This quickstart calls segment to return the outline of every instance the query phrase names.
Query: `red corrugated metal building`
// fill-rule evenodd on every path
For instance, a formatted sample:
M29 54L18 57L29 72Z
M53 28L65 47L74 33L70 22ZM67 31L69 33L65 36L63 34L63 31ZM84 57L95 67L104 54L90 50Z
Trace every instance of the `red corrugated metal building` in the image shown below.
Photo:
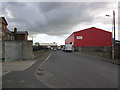
M98 28L92 27L90 28L89 28L75 32L74 32L65 40L65 44L67 44L71 42L73 43L73 47L112 47L112 33L105 30L100 29Z

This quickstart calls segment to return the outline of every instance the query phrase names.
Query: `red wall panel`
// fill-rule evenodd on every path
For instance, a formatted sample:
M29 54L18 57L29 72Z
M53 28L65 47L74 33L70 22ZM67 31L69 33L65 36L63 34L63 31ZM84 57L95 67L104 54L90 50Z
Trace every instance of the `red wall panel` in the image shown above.
M70 42L73 42L74 44L74 33L73 33L65 40L65 44L70 44Z
M72 33L75 35L72 35L67 38L66 43L70 41L73 41L74 41L74 45L72 46L77 47L111 47L112 45L112 33L104 30L92 27L93 28L90 28L83 30ZM84 38L80 39L76 39L76 36L81 36ZM74 40L73 40L73 36L74 36Z

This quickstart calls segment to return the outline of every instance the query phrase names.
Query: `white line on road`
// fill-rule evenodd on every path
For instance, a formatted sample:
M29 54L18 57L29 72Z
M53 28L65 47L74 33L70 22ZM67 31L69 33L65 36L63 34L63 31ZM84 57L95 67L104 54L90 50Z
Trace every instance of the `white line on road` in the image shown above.
M51 52L48 56L42 63L39 67L40 67L48 60L51 55Z
M37 79L44 83L46 85L51 88L52 88L54 87L50 85L44 81L39 78L38 78L36 73L39 67L41 67L50 57L52 53L50 53L47 57L42 63L43 64L39 64L41 65L36 69L34 73Z
M24 81L25 80L21 80L20 83L23 83Z
M36 73L39 68L40 67L47 61L51 55L51 52L47 57L42 63L41 65L40 63L40 66L39 65L35 71L35 76L36 74Z

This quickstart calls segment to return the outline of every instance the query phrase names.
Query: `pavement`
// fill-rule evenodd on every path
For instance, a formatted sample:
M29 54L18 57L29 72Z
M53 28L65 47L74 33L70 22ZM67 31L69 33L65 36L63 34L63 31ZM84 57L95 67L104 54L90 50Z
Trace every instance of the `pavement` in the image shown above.
M48 52L46 50L43 50L39 51L35 51L34 54L35 58L32 60L17 60L9 62L6 62L2 63L2 74L0 76L3 75L4 75L13 71L23 71L27 69L33 65L37 60L39 58L40 59L42 55L46 52Z
M11 89L18 88L48 88L48 86L47 86L36 78L35 73L35 71L39 65L41 65L47 57L49 55L50 51L45 51L45 52L41 54L39 58L35 59L36 60L34 64L30 61L26 62L27 65L24 64L22 70L20 67L17 69L15 69L17 67L14 63L15 67L14 65L15 68L12 68L15 70L13 70L10 72L2 76L2 86L3 90L6 90L6 88L13 88ZM23 61L24 62L19 62L22 64L25 62ZM29 66L28 64L29 62ZM32 67L31 65L32 63ZM11 65L12 67L12 64Z
M13 71L23 71L32 66L36 61L37 60L17 60L19 61L15 61L2 63L2 75L4 75Z

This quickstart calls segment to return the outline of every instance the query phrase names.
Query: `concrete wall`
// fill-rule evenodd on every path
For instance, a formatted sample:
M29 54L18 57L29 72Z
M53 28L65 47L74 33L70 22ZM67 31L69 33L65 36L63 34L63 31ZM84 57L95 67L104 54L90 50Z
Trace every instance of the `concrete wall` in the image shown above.
M33 59L33 54L32 41L4 41L2 44L2 55L3 61L8 62L8 61L21 60L28 60L29 58L29 60L32 59Z
M9 41L5 42L5 52L4 56L5 54L4 58L5 62L8 61L17 60L22 59L22 43L13 41L11 42L12 41Z
M2 19L0 17L0 63L2 60Z
M2 90L2 42L0 40L0 90Z
M22 41L22 45L23 55L23 59L33 59L33 50L32 46L33 42L31 41Z

